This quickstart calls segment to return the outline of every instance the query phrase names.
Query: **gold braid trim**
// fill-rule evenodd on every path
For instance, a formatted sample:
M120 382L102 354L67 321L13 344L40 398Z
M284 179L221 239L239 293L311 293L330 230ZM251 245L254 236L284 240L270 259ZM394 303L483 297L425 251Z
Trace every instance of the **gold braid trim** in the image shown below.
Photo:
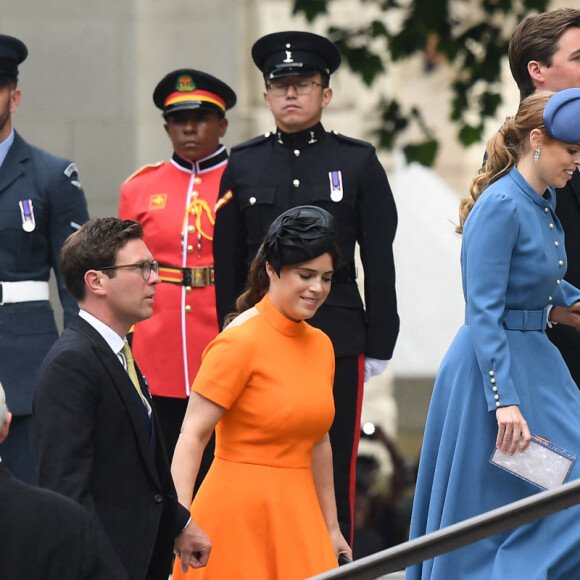
M196 217L195 224L196 230L201 236L210 241L213 241L213 237L204 232L201 225L201 216L205 213L211 225L215 226L215 220L208 204L205 200L195 199L190 203L187 209L184 221L183 231L185 231L187 221L190 214L194 214Z

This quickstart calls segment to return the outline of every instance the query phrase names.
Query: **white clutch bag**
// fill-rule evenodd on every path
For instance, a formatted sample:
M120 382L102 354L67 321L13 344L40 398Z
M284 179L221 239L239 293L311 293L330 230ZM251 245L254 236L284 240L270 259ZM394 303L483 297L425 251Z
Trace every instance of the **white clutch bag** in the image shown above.
M535 434L524 452L518 450L512 455L502 453L499 449L494 449L490 459L491 463L545 490L552 489L564 483L568 477L577 459L575 455L554 445L548 440Z

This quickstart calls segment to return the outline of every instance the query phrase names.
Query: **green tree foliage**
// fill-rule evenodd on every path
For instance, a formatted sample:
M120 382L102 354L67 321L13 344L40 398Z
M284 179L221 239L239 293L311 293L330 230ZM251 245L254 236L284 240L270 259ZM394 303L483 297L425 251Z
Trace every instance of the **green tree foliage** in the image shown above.
M494 116L502 101L500 79L502 60L507 54L509 40L514 28L524 17L533 12L542 12L548 10L549 0L358 0L362 6L378 8L381 16L360 27L341 27L332 24L328 9L335 0L294 0L293 14L301 14L310 22L324 15L328 19L327 35L340 48L344 63L370 87L386 70L387 62L397 62L418 54L424 57L426 75L432 66L443 61L453 71L451 113L451 119L457 128L457 138L465 147L482 140L486 120ZM402 147L408 161L418 161L427 166L433 165L437 152L439 142L426 125L420 109L416 107L406 109L394 98L383 97L377 105L381 122L375 131L380 148L391 149L397 144ZM423 139L413 143L401 144L402 134L412 123L418 126Z

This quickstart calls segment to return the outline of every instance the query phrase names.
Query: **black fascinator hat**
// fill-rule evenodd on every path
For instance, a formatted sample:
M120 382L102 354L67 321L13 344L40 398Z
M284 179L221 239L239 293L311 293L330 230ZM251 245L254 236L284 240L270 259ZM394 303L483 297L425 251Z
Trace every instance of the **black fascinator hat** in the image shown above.
M305 262L332 251L336 249L338 238L338 226L335 218L328 211L316 206L304 205L289 209L276 218L270 227L264 241L264 247L266 258L279 276L283 266Z

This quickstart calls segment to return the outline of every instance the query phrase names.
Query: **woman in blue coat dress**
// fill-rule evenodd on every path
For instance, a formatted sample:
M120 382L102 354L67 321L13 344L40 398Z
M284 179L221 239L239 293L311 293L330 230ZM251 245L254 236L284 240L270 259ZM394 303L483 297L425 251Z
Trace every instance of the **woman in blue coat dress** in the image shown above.
M540 488L488 462L495 447L508 454L527 448L534 433L580 457L580 393L556 347L546 338L546 324L565 323L580 329L580 291L562 280L567 267L563 231L555 213L555 187L563 187L580 163L580 89L568 89L559 93L536 93L521 103L515 118L509 118L487 145L487 162L470 186L471 198L461 201L459 233L464 233L461 257L463 287L466 304L466 321L457 334L442 363L435 384L426 424L411 525L411 537L420 536L539 492ZM580 576L580 505L410 567L407 580L515 580L578 580ZM571 479L580 477L580 460L569 474Z

